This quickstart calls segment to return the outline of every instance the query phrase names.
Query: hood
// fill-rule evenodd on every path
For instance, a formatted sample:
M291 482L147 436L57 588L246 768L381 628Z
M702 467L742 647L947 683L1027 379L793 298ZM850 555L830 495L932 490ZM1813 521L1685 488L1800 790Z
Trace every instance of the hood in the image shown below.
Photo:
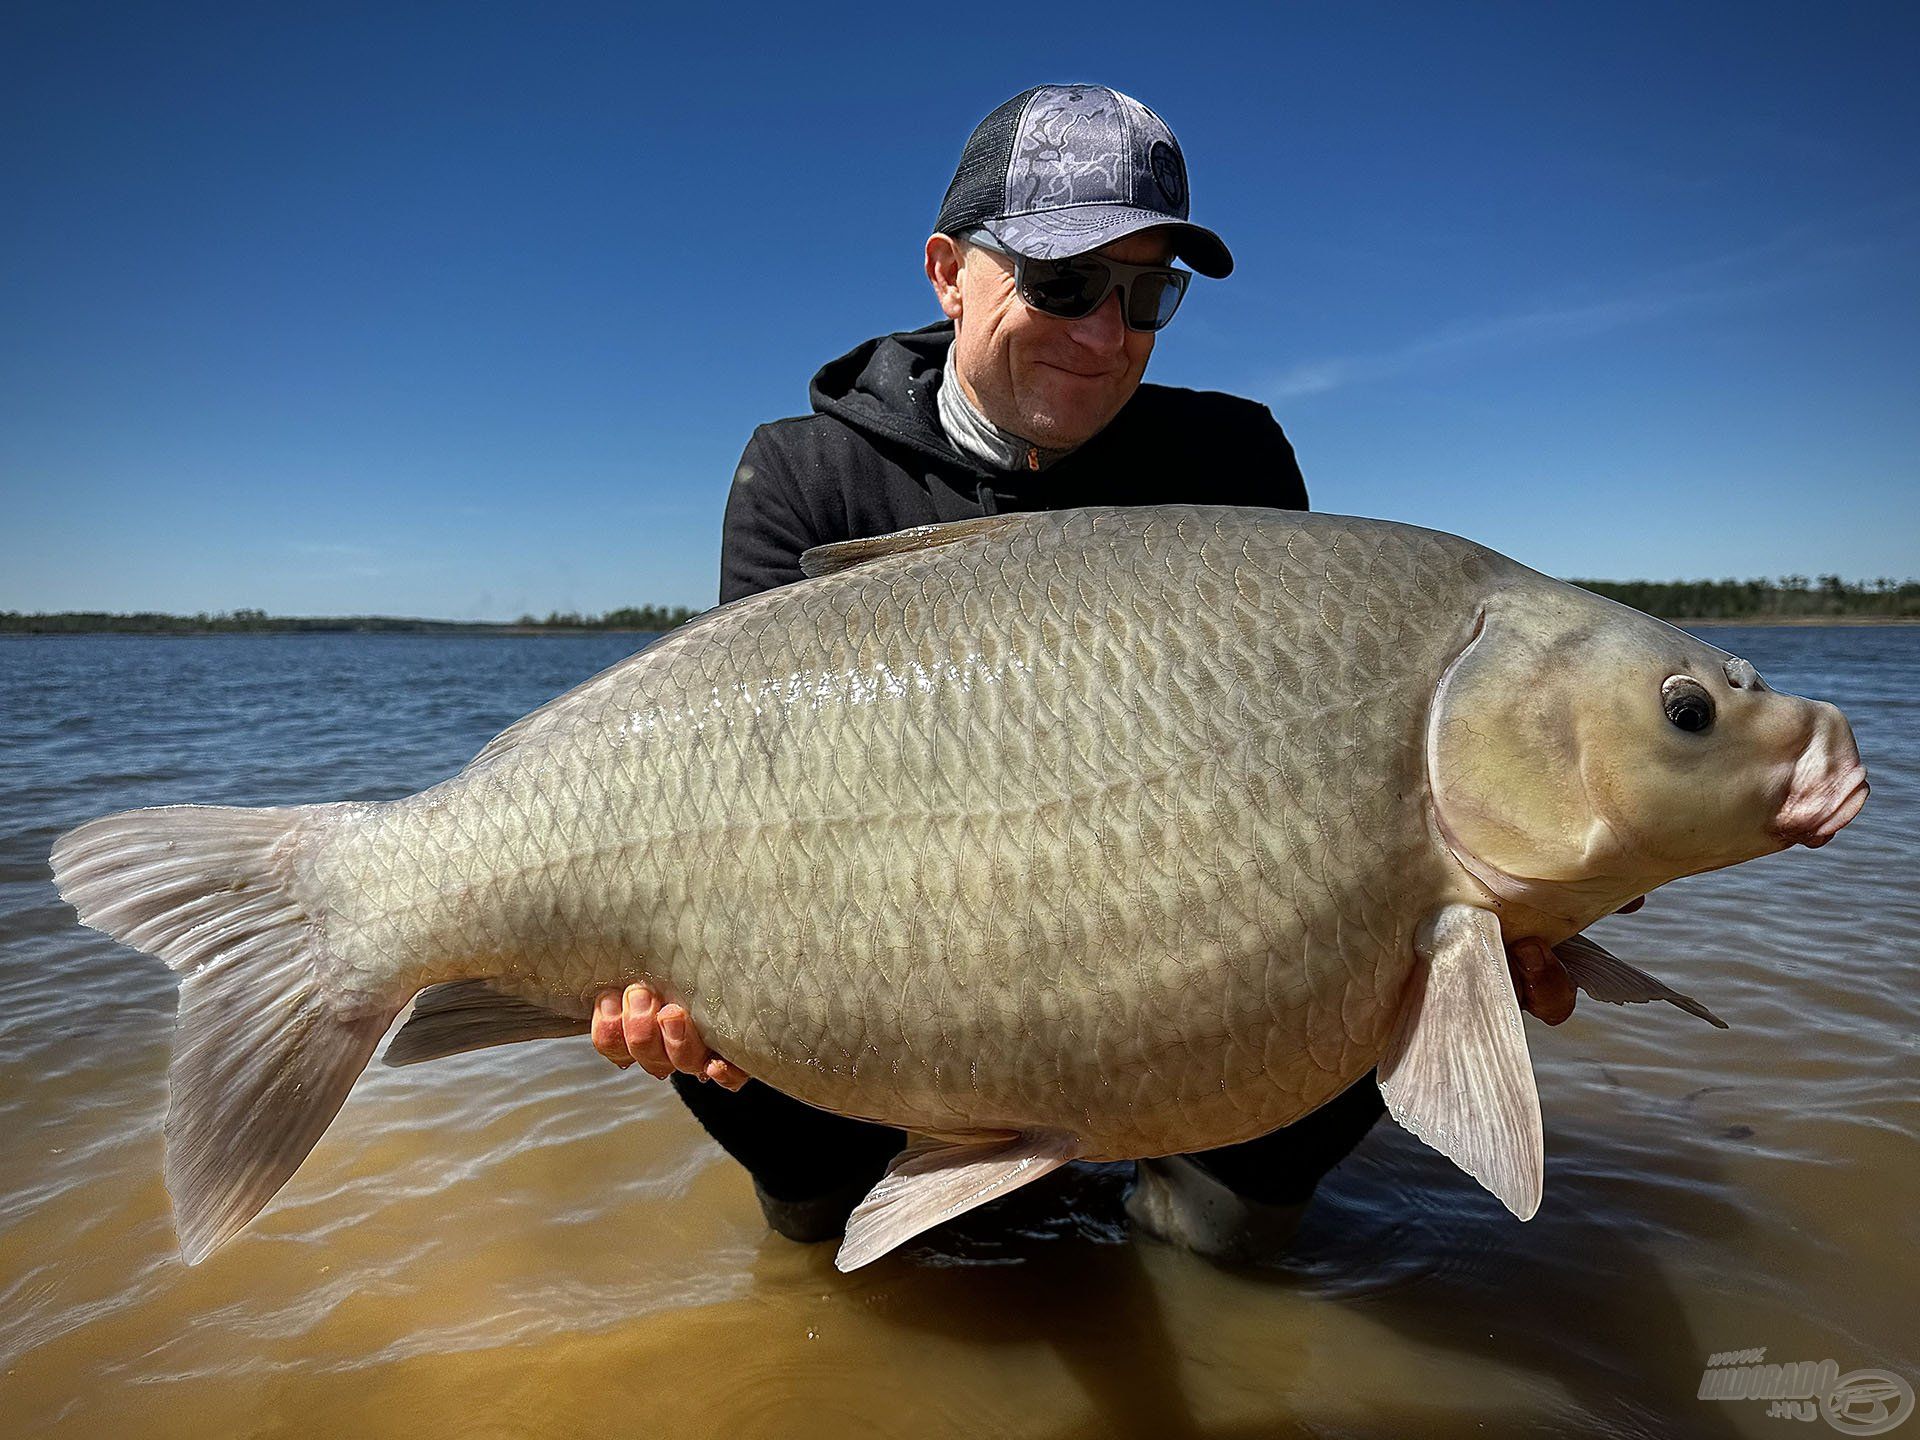
M939 417L937 394L954 331L951 321L942 321L918 330L887 335L868 341L822 367L809 385L813 411L835 418L861 432L901 445L950 465L977 468L949 442Z

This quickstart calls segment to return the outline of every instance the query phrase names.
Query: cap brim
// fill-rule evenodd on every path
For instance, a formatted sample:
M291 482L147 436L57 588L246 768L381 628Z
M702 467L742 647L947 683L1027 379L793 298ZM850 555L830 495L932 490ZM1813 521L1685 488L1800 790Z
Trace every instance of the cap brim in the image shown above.
M1224 243L1213 231L1154 210L1111 204L1070 207L985 221L982 226L1013 252L1034 259L1060 259L1092 251L1132 233L1161 226L1171 231L1175 254L1198 274L1216 279L1225 278L1233 271L1233 258Z

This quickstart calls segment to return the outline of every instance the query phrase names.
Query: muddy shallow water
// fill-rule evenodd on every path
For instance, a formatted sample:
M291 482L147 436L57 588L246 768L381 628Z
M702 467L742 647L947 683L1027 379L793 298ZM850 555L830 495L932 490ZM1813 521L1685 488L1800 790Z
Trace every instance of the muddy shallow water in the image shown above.
M830 1252L768 1237L746 1184L662 1085L607 1067L582 1040L544 1042L405 1070L371 1069L311 1158L254 1227L201 1267L179 1262L159 1166L173 982L161 965L77 928L46 877L47 850L68 825L123 806L184 801L248 804L394 796L443 778L509 720L632 649L631 637L69 637L0 640L0 1435L536 1435L759 1436L1775 1435L1766 1402L1696 1399L1710 1353L1764 1347L1771 1362L1826 1359L1920 1381L1920 1051L1913 1019L1920 923L1920 629L1715 630L1702 636L1753 661L1774 685L1838 701L1853 720L1875 789L1864 814L1832 844L1680 883L1597 931L1614 949L1703 1000L1734 1027L1718 1032L1666 1006L1582 1007L1557 1031L1528 1021L1547 1131L1547 1185L1540 1216L1523 1226L1445 1161L1385 1122L1322 1187L1294 1249L1264 1268L1231 1272L1128 1235L1118 1209L1125 1167L1076 1168L849 1277L833 1271Z

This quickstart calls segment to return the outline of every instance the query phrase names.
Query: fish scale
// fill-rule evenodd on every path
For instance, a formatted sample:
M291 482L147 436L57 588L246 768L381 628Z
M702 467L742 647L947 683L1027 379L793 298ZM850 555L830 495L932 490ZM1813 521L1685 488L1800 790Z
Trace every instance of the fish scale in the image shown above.
M328 837L329 891L354 900L325 922L343 950L416 956L408 985L480 975L550 1007L580 1015L601 988L642 979L682 1003L718 1053L798 1098L920 1129L1072 1127L1093 1156L1164 1153L1245 1139L1296 1118L1373 1065L1411 958L1407 939L1433 887L1382 883L1438 871L1443 859L1423 815L1420 733L1443 650L1458 646L1469 605L1445 601L1484 583L1491 557L1465 542L1393 528L1240 511L1088 511L1024 518L1018 535L973 556L932 549L828 575L772 602L757 596L663 641L540 714L518 743L444 785L389 806L384 823ZM1328 604L1374 571L1405 577L1406 602L1378 615L1369 605ZM512 970L474 971L474 955L516 957ZM1353 772L1379 781L1356 797Z
M1834 835L1868 793L1851 732L1835 708L1768 691L1743 661L1455 537L1384 522L1246 509L1167 507L993 517L809 552L814 579L713 611L511 726L458 776L407 799L260 810L180 806L102 817L61 838L55 878L83 918L183 970L167 1126L167 1175L185 1256L202 1259L264 1206L318 1139L396 1013L415 1004L387 1059L402 1064L490 1044L579 1033L600 991L639 980L685 1006L708 1044L745 1072L806 1102L918 1134L849 1220L843 1269L1066 1162L1190 1153L1256 1137L1307 1114L1376 1066L1387 1110L1526 1218L1540 1204L1541 1117L1506 948L1517 937L1552 946L1577 983L1607 1002L1663 1000L1717 1024L1708 1010L1578 936L1580 928L1668 879Z

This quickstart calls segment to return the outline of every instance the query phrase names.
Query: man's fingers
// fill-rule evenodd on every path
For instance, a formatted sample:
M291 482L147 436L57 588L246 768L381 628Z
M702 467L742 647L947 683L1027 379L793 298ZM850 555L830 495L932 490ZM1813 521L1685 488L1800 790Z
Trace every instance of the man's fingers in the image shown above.
M591 1035L594 1048L606 1058L621 1068L626 1068L634 1062L627 1048L621 1022L622 999L620 990L608 988L597 997L592 1019Z
M750 1078L747 1073L710 1051L684 1007L674 1002L663 1006L648 987L636 983L622 991L608 988L596 998L590 1032L597 1051L623 1069L638 1063L655 1078L667 1078L676 1070L712 1081L731 1091L738 1091Z
M1530 938L1518 941L1508 949L1510 964L1521 1007L1550 1025L1559 1025L1573 1013L1577 996L1573 981L1563 965L1544 942Z
M670 1003L659 1010L659 1023L665 1042L667 1054L676 1070L712 1081L731 1091L738 1091L750 1078L747 1073L711 1052L695 1024L682 1006Z
M670 1003L659 1010L659 1025L665 1039L666 1054L673 1068L687 1074L704 1077L706 1068L712 1057L697 1029L691 1022L684 1007Z
M658 1000L645 985L629 985L623 995L622 1027L627 1051L649 1074L657 1078L667 1078L674 1068L664 1046L658 1022Z

